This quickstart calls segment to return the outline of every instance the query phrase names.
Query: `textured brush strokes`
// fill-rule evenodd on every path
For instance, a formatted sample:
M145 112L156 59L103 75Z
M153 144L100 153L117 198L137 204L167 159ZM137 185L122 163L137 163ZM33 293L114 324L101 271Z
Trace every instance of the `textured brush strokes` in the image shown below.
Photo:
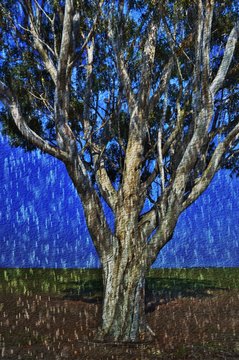
M63 166L51 157L43 156L38 152L32 153L27 153L19 149L12 148L7 144L7 140L1 137L0 164L0 179L1 183L0 198L0 267L98 267L100 263L86 227L80 202ZM239 228L238 224L239 214L239 180L235 178L231 179L227 171L217 174L207 191L189 208L181 216L172 240L161 252L153 266L158 267L224 266L232 267L239 266ZM67 222L67 228L63 225Z

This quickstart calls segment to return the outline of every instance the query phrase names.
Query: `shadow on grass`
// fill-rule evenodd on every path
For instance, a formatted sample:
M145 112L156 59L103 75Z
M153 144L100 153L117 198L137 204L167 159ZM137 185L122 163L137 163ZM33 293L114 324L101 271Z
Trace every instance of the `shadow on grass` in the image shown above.
M62 291L64 300L81 301L87 302L90 303L101 303L103 299L103 285L102 281L98 280L89 280L85 281L85 280L74 282L74 281L66 283L67 287Z
M153 312L158 305L167 303L173 300L181 298L193 298L208 297L212 296L211 292L219 290L226 290L226 288L214 286L213 282L205 280L196 280L173 278L156 278L151 277L146 279L146 312ZM101 303L103 299L103 281L95 280L82 281L84 280L75 282L74 281L66 283L66 288L62 291L64 300L82 301L90 303Z
M151 277L151 278L146 279L146 312L153 312L157 306L161 304L165 304L173 300L184 298L203 298L212 296L213 291L226 290L226 288L215 286L212 281L202 280L197 280L174 278L155 278Z

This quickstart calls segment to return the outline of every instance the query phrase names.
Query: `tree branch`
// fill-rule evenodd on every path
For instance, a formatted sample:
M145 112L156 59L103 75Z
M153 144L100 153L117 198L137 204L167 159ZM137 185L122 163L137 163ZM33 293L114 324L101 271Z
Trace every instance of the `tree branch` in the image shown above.
M62 37L58 62L57 75L59 80L63 82L66 78L66 77L69 64L68 58L69 60L70 46L72 38L72 27L73 9L73 5L72 0L66 0L65 7L63 26L62 33Z
M151 87L152 73L155 55L156 42L159 25L159 21L156 22L156 19L153 17L150 22L146 41L144 46L142 58L142 65L141 78L138 97L139 105L144 108L148 106L148 101Z
M102 156L99 160L99 165L97 165L96 175L99 187L100 187L100 191L103 197L110 208L114 211L115 211L117 202L117 193L113 186L111 181L105 168L104 158L103 160ZM98 162L98 157L100 156L95 156L94 162Z
M223 156L230 145L230 143L236 141L239 137L239 125L238 122L235 126L221 143L219 143L213 154L209 163L203 174L198 182L194 186L191 192L187 198L182 205L184 210L195 201L204 191L207 188L216 172L218 169Z
M63 151L58 148L51 145L42 138L31 129L23 118L21 111L20 106L16 97L6 85L0 80L0 97L5 106L9 109L15 123L17 127L24 137L28 140L34 145L44 152L49 154L59 159L64 162L69 160L68 154L64 151Z
M178 218L179 214L179 209L174 208L174 213L171 212L173 211L168 211L160 223L159 227L158 228L155 233L147 244L145 250L145 251L147 255L147 265L151 267L152 264L156 259L160 250L170 241L173 235L174 230L177 223Z
M49 21L51 24L53 23L54 19L55 18L51 19L51 18L46 12L42 6L41 6L37 0L34 0L34 1L39 9L40 9L45 16Z
M98 10L93 21L93 23L87 35L84 39L84 41L79 51L70 63L69 66L71 69L75 64L80 58L82 54L94 35L95 30L98 23L99 17L104 1L105 0L100 0L98 6Z
M87 48L87 62L88 62L86 66L86 88L84 102L83 123L84 121L84 136L86 140L89 138L91 129L90 118L90 107L92 95L92 82L93 70L94 50L94 38L92 38L91 45L88 44L86 50Z
M64 16L62 33L62 37L58 61L56 83L54 105L54 110L56 129L57 136L57 140L59 147L67 151L72 161L76 161L78 152L77 147L77 143L76 139L72 130L68 125L69 115L70 93L70 85L71 71L69 71L69 65L70 49L72 37L72 30L73 8L73 0L66 0Z
M101 202L98 195L89 178L84 168L79 159L78 162L80 166L70 162L66 163L66 168L80 197L81 198L87 224L90 234L98 253L101 258L109 254L113 246L114 237L109 227L105 216L103 211Z
M236 45L239 35L239 21L238 21L233 28L230 33L227 41L224 53L224 55L219 68L217 74L212 83L210 87L210 90L213 96L214 96L221 87L224 81L228 71L230 65L232 61L233 56Z
M118 29L117 36L114 27L113 29L112 17L111 15L109 22L108 33L109 38L110 38L113 49L116 59L118 73L124 89L128 101L129 109L131 113L134 111L136 104L136 99L134 94L132 90L131 82L129 74L125 64L123 53L121 46L122 43L120 27L123 25L118 23L117 26L119 27Z
M154 108L158 102L161 96L164 92L167 87L170 80L172 69L173 69L174 61L173 57L171 57L168 62L164 67L162 71L161 77L157 88L154 92L154 93L151 97L149 103L150 111L154 109Z
M56 85L57 71L54 64L52 60L48 55L46 50L44 48L43 44L46 45L41 39L36 29L33 21L34 17L32 11L32 10L28 4L23 8L27 11L29 17L30 25L30 30L29 30L33 36L33 43L35 48L39 53L42 59L46 69L49 73L55 85ZM53 51L52 49L49 50Z
M138 225L140 233L142 233L145 239L147 240L152 233L159 225L159 212L156 206L153 206L151 210L146 213L142 215Z

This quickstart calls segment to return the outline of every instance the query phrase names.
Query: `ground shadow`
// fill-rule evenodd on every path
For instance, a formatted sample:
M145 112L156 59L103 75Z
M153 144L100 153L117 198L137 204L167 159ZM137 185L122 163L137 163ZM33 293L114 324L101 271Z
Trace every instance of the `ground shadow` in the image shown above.
M213 291L225 290L227 288L217 287L211 281L203 280L195 280L175 278L165 278L151 277L146 279L146 312L153 312L158 305L167 303L178 298L191 298L210 297ZM89 280L83 281L65 283L66 287L62 292L64 300L82 301L90 303L100 303L103 299L103 285L102 281L96 280Z
M103 299L103 283L97 279L98 280L86 280L88 281L83 280L77 281L65 282L66 286L66 288L62 290L64 300L81 301L87 302L90 303L101 303Z
M226 288L218 287L213 284L213 282L206 280L197 280L174 278L155 278L151 277L146 280L146 312L153 312L157 306L161 304L165 304L176 299L183 298L196 298L211 297L214 291L222 290L226 290Z

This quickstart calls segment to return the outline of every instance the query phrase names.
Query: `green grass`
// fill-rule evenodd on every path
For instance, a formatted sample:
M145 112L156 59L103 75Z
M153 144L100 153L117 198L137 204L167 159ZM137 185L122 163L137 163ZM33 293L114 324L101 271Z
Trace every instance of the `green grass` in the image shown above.
M83 289L91 287L95 284L101 284L101 271L98 269L58 269L18 268L0 268L0 293L7 293L32 294L43 294L56 295L62 294L70 287Z
M149 274L149 278L158 277L172 278L185 279L189 279L193 281L205 281L213 283L213 285L217 287L221 287L231 289L236 288L234 289L239 289L239 267L235 268L216 268L210 267L212 268L197 268L165 269L151 269Z
M157 295L157 294L168 299L178 297L208 296L212 290L226 290L239 289L239 268L188 268L186 269L153 269L150 271L146 280L146 291Z
M2 268L0 271L0 293L43 294L68 296L91 295L102 295L103 286L102 285L102 277L100 269L36 269L38 268L28 269ZM149 292L157 292L161 294L167 293L171 296L175 296L179 295L186 296L192 296L196 294L203 294L210 289L214 290L221 289L239 289L239 268L193 268L189 269L152 269L147 276L146 289Z

